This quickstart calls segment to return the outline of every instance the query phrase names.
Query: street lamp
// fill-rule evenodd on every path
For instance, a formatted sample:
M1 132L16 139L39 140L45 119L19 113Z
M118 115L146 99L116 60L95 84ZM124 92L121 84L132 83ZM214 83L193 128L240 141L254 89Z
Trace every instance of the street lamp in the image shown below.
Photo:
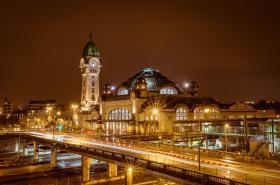
M185 82L184 85L184 86L186 89L190 87L190 83L189 82Z
M152 114L154 115L153 120L157 120L159 125L159 109L155 107L155 108L152 109ZM156 130L155 125L155 123L153 123L153 132L156 133L155 130Z
M48 120L50 123L51 118L52 120L51 115L52 107L48 106L46 109L48 114Z
M57 111L56 115L59 116L61 115L61 112L59 111Z
M78 105L76 104L72 104L71 107L73 111L73 117L72 118L75 126L79 125L78 124L78 117L77 113Z
M111 86L111 91L115 91L116 89L116 87L115 86Z
M226 151L226 155L227 157L228 147L227 134L227 128L230 126L227 124L225 124L224 132L225 134L225 139Z
M153 115L156 115L154 116L158 115L159 111L158 108L153 108L152 111Z
M199 112L198 117L199 131L198 135L199 141L199 148L198 153L199 153L198 157L199 167L199 172L201 169L201 159L200 161L201 157L201 152L200 148L201 142L200 136L201 128L200 113L202 112L203 113L209 113L210 111L210 109L209 108L205 108L201 110L199 107L198 112Z
M61 114L62 114L61 111L57 111L56 114L56 120L55 118L56 123L54 124L56 124L59 131L60 132L61 132L62 126L61 124L63 123L58 123L62 120L64 119L60 118Z
M49 106L48 105L46 109L48 114L48 119L49 125L52 125L53 139L54 140L55 125L55 123L52 119L51 114L51 110L52 112L53 107Z
M127 170L127 177L126 175L127 181L127 185L132 185L133 181L133 170L134 172L133 167L128 167Z

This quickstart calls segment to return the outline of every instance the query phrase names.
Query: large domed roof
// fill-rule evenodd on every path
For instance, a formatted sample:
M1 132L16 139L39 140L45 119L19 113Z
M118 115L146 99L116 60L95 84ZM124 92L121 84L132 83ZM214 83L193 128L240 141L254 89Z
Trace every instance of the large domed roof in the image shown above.
M147 84L147 90L150 91L157 91L162 87L166 86L170 86L176 88L180 94L182 92L175 82L169 78L163 75L157 70L153 68L149 67L145 68L133 76L131 77L126 81L121 84L121 85L130 89L134 89L135 88L135 84L138 78L144 78Z
M97 47L92 40L92 36L90 33L89 38L89 40L85 47L84 48L82 54L83 57L100 57L100 55L99 51Z

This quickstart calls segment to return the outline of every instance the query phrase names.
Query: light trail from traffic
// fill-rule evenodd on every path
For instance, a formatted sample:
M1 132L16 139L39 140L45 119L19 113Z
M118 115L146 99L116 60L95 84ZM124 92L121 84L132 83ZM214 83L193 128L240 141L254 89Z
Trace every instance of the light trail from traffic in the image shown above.
M115 142L103 141L98 140L81 138L77 136L65 135L56 135L54 138L57 141L82 146L98 148L99 147L106 150L111 151L117 151L124 154L142 158L148 160L162 163L180 167L197 171L197 161L189 154L178 154L171 151L169 153L160 151L153 150L142 148L129 144L123 144ZM203 172L237 180L239 181L246 182L252 184L263 184L265 179L268 185L270 180L270 184L279 184L280 180L279 173L280 175L280 170L275 170L253 166L246 166L246 162L245 164L227 159L218 159L206 157L201 161L202 171ZM33 136L51 140L53 140L53 135L47 133L29 132L24 132Z

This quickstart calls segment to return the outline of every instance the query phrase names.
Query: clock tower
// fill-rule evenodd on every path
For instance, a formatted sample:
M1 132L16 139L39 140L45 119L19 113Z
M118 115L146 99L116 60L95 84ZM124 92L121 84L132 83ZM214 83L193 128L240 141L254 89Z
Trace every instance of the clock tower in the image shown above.
M89 38L89 40L84 49L82 53L82 57L80 63L80 67L82 75L82 79L81 100L81 111L84 112L91 111L92 107L98 104L99 102L99 78L100 68L102 67L100 63L100 56L98 48L96 46L92 40L92 36L90 33Z

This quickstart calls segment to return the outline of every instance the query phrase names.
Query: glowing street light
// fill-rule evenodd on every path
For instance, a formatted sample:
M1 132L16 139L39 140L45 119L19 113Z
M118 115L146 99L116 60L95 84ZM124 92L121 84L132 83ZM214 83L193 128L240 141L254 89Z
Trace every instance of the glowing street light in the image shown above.
M53 110L51 109L53 108L48 106L46 109L49 111Z
M116 90L116 87L115 86L111 86L111 90L114 91Z
M72 104L71 107L73 110L73 114L72 118L75 125L77 126L78 124L78 116L77 112L78 106L77 104Z
M227 134L227 128L229 128L229 125L227 124L225 124L225 130L224 128L225 137L226 151L226 155L227 157L228 147Z
M133 168L132 167L128 167L127 170L127 185L132 185L133 183Z
M49 122L52 120L51 116L51 112L53 108L54 107L48 106L46 107L46 111L48 114L48 118L47 118Z
M76 108L77 110L78 106L77 104L73 104L72 103L71 108L75 110Z
M199 112L198 118L199 130L198 134L199 142L199 147L198 154L199 152L198 156L199 170L200 172L201 168L201 152L200 148L201 142L200 137L201 133L200 135L201 129L201 125L200 116L200 112L209 113L210 111L210 109L209 108L205 108L201 110L200 108L198 112Z
M129 167L128 170L128 172L133 172L133 168L131 167Z
M186 89L190 87L190 83L189 82L185 82L184 85L184 86Z
M158 115L159 111L158 108L153 108L152 111L153 116L154 115Z

